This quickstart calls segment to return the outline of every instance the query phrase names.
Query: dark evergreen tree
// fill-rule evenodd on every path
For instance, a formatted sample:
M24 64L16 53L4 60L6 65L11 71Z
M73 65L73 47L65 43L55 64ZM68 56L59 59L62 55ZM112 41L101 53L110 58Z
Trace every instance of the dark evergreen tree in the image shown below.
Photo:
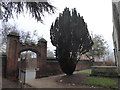
M54 13L55 9L54 5L53 7L49 2L21 2L23 1L19 2L10 2L10 0L9 1L3 2L0 3L0 6L3 8L2 11L3 20L6 21L8 21L9 18L13 17L13 13L16 13L17 17L18 15L19 14L25 11L25 10L29 11L32 15L32 17L34 17L37 21L41 21L42 23L42 19L41 16L44 16L44 12L53 13Z
M68 75L72 75L75 70L76 66L77 63L79 58L77 58L79 54L80 57L80 55L85 53L89 51L92 47L93 43L90 35L87 28L87 24L84 21L83 17L81 17L79 13L77 13L76 9L72 9L72 14L69 10L69 8L65 8L63 12L58 15L60 16L56 18L55 23L52 23L50 31L50 35L51 41L54 46L56 46L56 52L57 58L61 67L62 71Z

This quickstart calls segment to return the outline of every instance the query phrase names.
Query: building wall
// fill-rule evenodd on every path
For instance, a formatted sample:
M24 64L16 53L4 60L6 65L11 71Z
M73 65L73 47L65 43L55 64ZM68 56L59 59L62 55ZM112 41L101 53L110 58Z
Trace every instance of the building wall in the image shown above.
M113 6L113 36L114 50L114 54L116 62L116 64L118 67L119 73L120 71L120 2L112 2Z
M114 48L114 52L115 62L118 67L118 64L119 60L118 55L119 57L118 51L119 53L118 48L119 48L118 45L118 37L117 32L114 24L113 28L114 32L113 30L113 38Z
M120 72L120 51L117 52L118 59L118 63L117 64L119 72Z

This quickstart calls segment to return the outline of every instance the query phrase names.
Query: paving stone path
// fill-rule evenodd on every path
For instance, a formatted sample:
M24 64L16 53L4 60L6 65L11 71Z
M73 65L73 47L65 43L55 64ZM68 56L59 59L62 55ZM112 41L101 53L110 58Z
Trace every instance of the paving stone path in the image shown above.
M96 87L86 85L82 85L80 82L89 76L86 74L74 74L71 76L67 76L64 74L59 74L61 75L57 75L43 78L38 79L34 79L28 80L25 82L33 87L38 88L98 88Z
M2 78L2 86L1 84L2 88L21 88L21 84L20 83L16 81L12 81L5 78ZM27 85L25 85L24 88L33 88L31 86Z

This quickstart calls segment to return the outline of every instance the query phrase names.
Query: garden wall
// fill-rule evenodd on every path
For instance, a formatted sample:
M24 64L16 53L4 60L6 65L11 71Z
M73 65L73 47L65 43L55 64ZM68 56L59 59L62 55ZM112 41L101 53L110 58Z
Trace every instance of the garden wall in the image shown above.
M5 77L6 77L6 73L7 63L7 58L6 54L2 53L2 57L1 55L0 58L2 58L1 63L2 61L2 76Z
M63 73L61 70L60 66L57 60L55 59L47 59L46 61L46 65L45 68L46 66L45 70L46 70L45 74L46 76L51 75L53 75ZM79 60L79 62L78 62L76 67L76 71L81 70L87 69L91 68L92 64L93 63L89 60ZM3 77L6 77L6 63L7 65L6 59L6 55L5 58L3 54L2 57L2 69L3 73L2 71Z
M59 65L58 61L57 61L54 59L47 59L46 68L46 73L49 74L57 74L62 73L62 72ZM92 64L93 63L89 60L80 60L77 65L76 67L76 71L81 70L87 69L91 68Z
M79 61L76 67L76 70L79 70L90 69L93 64L92 63L90 60L79 60Z
M51 75L55 74L59 74L62 73L62 72L59 65L58 61L47 61L46 64L46 73L49 74L53 74Z
M100 66L104 65L104 62L100 61L102 62L98 61L100 62L93 62L93 66Z

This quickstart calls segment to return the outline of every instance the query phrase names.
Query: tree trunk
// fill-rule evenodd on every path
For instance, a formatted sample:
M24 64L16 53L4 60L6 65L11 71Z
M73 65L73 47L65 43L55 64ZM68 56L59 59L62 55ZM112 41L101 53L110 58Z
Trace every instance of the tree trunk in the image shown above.
M70 58L70 54L66 52L67 53L65 53L61 56L62 57L58 59L60 60L58 60L61 68L63 72L67 74L68 75L72 75L75 70L76 66L77 62L76 64L76 59L72 58Z
M75 70L76 66L76 64L71 63L73 62L67 62L66 60L63 60L59 61L61 69L62 69L62 71L68 75L72 75Z
M56 52L59 64L62 71L68 75L72 75L75 70L77 62L77 59L74 57L76 57L75 52L73 56L73 52L71 55L70 52L70 51L66 49L62 48L64 47L59 48L61 47L57 48Z

